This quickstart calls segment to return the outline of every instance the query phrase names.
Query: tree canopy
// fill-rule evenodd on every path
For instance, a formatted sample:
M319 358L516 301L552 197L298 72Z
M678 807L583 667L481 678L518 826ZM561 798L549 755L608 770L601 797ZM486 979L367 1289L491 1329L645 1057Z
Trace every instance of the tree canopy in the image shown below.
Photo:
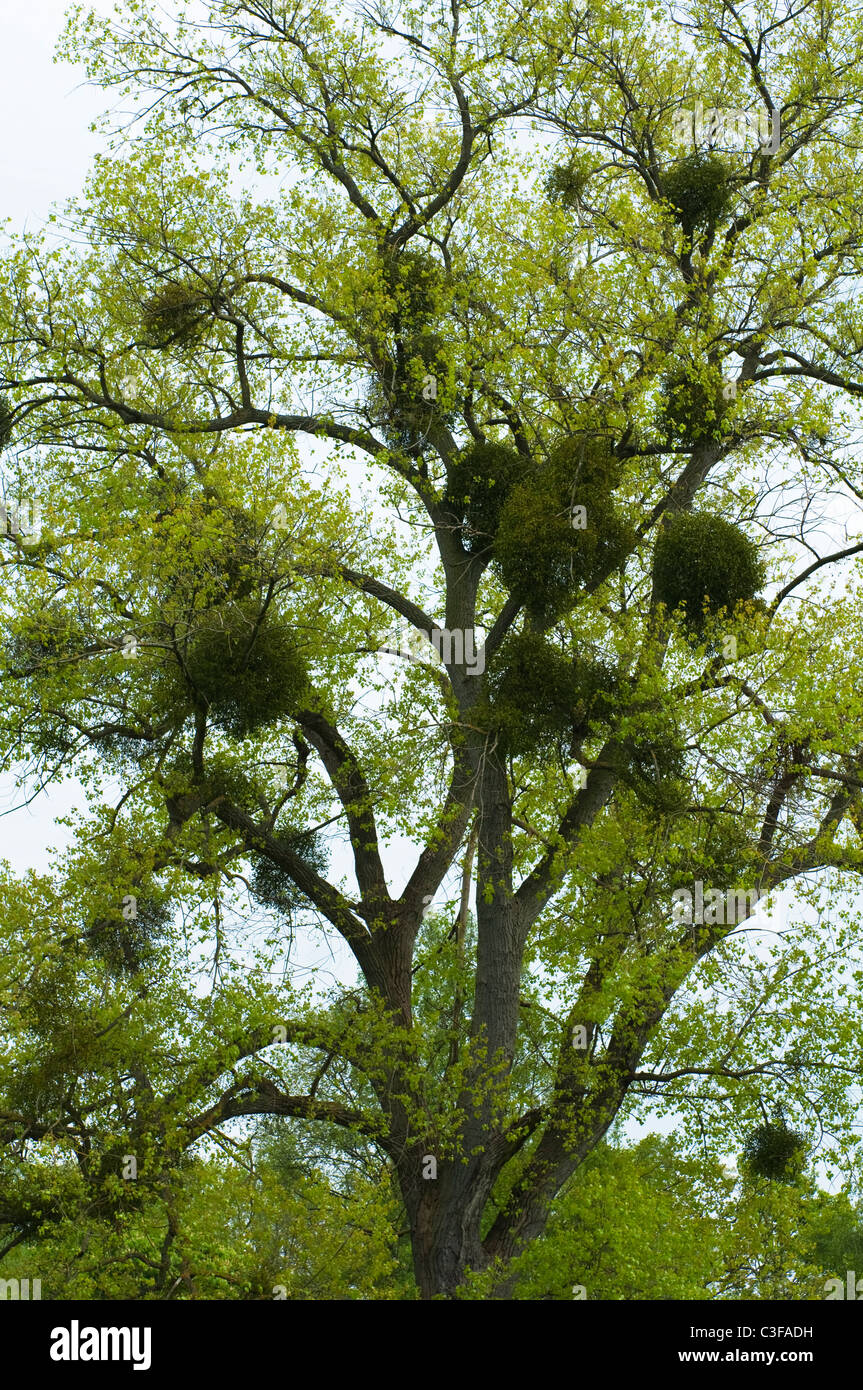
M808 1296L855 1227L861 963L853 895L863 863L863 739L860 498L863 37L855 8L841 0L655 5L445 4L196 0L170 16L149 0L127 0L110 21L75 5L60 49L109 94L108 142L83 191L46 229L9 240L0 278L0 439L5 497L37 522L1 536L3 769L27 799L73 775L83 790L72 841L48 873L2 871L0 1249L8 1263L33 1248L85 1297L561 1297L575 1283L593 1297ZM632 1261L655 1240L657 1209L691 1232L701 1265L665 1263L651 1286ZM622 1186L636 1235L601 1239L609 1185ZM676 1138L625 1149L625 1122L671 1117ZM835 1200L804 1186L803 1163L818 1161L847 1184ZM762 930L757 905L786 888L794 900ZM352 967L329 984L319 962L324 944ZM775 1265L748 1258L769 1227L779 1244ZM719 1164L740 1153L742 1179L731 1191Z

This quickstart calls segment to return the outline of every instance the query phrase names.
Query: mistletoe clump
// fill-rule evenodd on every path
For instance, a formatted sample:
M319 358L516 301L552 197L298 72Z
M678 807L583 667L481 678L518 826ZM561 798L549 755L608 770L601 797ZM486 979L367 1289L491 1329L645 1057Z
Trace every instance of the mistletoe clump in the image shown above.
M600 662L576 660L557 649L536 630L529 629L509 636L504 640L487 673L482 701L474 713L477 722L493 730L501 750L513 756L531 756L537 759L571 752L586 736L593 721L609 716L618 686L615 673Z
M395 301L395 315L402 326L425 324L435 316L441 292L447 280L446 270L429 255L419 251L388 247L383 252L381 257L384 283L389 295Z
M380 253L383 286L390 304L387 322L395 342L378 380L371 385L366 404L372 419L380 422L388 441L398 448L415 451L434 422L452 422L455 399L455 376L450 349L433 327L440 317L442 292L451 280L445 268L423 251L387 246Z
M678 442L691 447L702 442L721 439L721 420L729 406L723 395L723 380L715 368L707 369L706 377L684 368L667 374L662 381L662 403L658 422L667 443Z
M164 347L175 345L188 345L200 338L205 329L211 307L211 297L203 293L199 287L173 282L164 282L143 302L141 315L143 328L153 347Z
M456 396L455 371L450 349L442 337L436 333L424 331L397 340L394 358L388 362L383 376L373 379L366 397L366 410L371 421L381 428L388 443L396 448L409 451L421 444L433 423L451 424L455 418Z
M74 1043L68 1043L64 1046L50 1046L55 1040L50 1037L40 1040L35 1054L18 1063L5 1088L10 1109L25 1114L62 1115L71 1085L78 1076L81 1063L81 1050L79 1038L77 1049ZM51 1029L50 1022L39 1019L46 1033Z
M276 616L262 614L256 604L242 603L208 616L208 624L199 628L188 641L183 661L185 679L198 707L203 705L213 725L240 739L285 717L297 708L308 688L308 672L291 628Z
M544 189L549 202L558 203L570 210L579 208L589 179L589 171L577 162L572 160L566 164L554 166L544 182Z
M794 1183L802 1172L808 1147L805 1137L788 1126L780 1107L775 1119L758 1126L748 1136L745 1142L741 1168L746 1174L786 1183Z
M262 777L246 770L246 764L240 765L228 755L221 754L210 758L204 776L190 777L190 784L209 807L214 807L225 800L247 811L260 810L265 789ZM176 765L188 771L188 766L182 757Z
M148 962L172 916L172 909L169 900L151 895L132 898L126 905L96 918L84 934L91 949L104 963L112 975L134 975Z
M752 602L765 581L765 570L756 545L740 528L722 518L706 513L678 513L665 520L655 546L653 560L653 579L655 596L669 612L682 609L684 622L692 635L700 636L708 620L723 612L733 614L741 605Z
M64 607L58 601L44 604L38 611L26 615L14 633L10 634L5 643L6 664L33 673L39 669L52 667L83 653L89 638L78 614Z
M505 586L525 605L532 624L545 629L573 608L579 589L599 582L624 558L633 541L631 529L618 512L612 494L620 481L621 464L604 438L585 435L566 438L553 449L547 461L534 469L512 488L502 508L492 555Z
M655 733L640 732L622 739L615 761L619 779L631 790L637 801L660 815L680 814L687 806L690 798L690 787L684 776L685 759L681 741L674 730L663 729Z
M289 922L293 920L296 911L308 903L306 896L289 874L269 859L261 858L254 869L251 885L253 895L259 902L272 909ZM321 876L325 876L329 867L329 855L325 844L319 832L291 832L280 836L280 843L298 855L310 869Z
M490 442L473 442L459 454L448 470L448 485L444 501L458 519L465 548L472 553L481 553L488 550L498 530L502 508L517 482L523 478L529 467L529 460L507 445Z
M166 800L170 817L178 824L200 810L208 814L226 803L250 813L259 813L266 803L268 788L259 768L250 765L248 758L239 756L236 751L220 751L210 754L204 768L196 768L191 753L183 749L168 762L162 764L163 781L170 794Z
M755 856L749 835L741 817L718 810L713 813L709 812L703 817L705 821L703 840L698 852L699 863L706 869L710 865L711 881L715 883L735 883L740 886L749 878L755 865Z
M696 151L680 159L665 173L662 192L675 209L675 215L687 239L691 240L696 229L703 227L710 232L728 207L732 196L729 167L723 159L711 152Z
M240 507L223 502L214 491L204 498L201 505L203 516L217 518L219 532L211 550L211 564L222 582L225 596L241 600L261 590L270 578L260 552L260 529L252 517Z
M240 601L262 592L272 578L262 550L263 528L242 508L223 499L216 488L209 486L201 496L188 491L176 493L163 486L154 493L160 509L155 518L152 541L161 558L161 567L168 576L166 599L201 607L222 605L228 600Z

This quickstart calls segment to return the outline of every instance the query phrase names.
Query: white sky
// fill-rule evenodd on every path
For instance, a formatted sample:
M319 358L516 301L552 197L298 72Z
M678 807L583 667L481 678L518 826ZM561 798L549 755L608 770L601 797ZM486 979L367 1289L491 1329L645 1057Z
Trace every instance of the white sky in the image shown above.
M18 231L25 225L34 230L42 224L53 204L79 191L94 153L99 148L98 137L88 132L91 121L106 107L106 94L85 84L83 69L53 62L53 52L69 5L67 0L0 0L0 51L3 55L3 81L0 85L0 128L4 133L2 181L2 213ZM114 6L107 0L92 0L92 8L108 14Z

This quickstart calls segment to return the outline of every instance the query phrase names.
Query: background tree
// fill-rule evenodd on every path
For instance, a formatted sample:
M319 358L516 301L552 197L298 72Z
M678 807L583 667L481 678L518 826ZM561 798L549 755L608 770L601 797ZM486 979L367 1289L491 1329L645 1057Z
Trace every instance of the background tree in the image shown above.
M374 1145L395 1174L421 1295L453 1295L469 1271L494 1270L493 1293L511 1290L509 1266L543 1230L555 1199L618 1118L671 1111L720 1152L780 1097L795 1128L829 1133L837 1161L849 1162L859 1030L855 920L842 896L859 867L863 716L859 688L857 401L860 395L860 35L848 6L690 4L678 14L540 5L340 10L263 0L210 0L173 28L146 2L110 22L76 10L63 50L138 110L52 238L23 237L8 251L0 297L6 486L42 503L43 532L4 538L3 714L7 765L33 789L75 771L92 801L54 878L5 879L5 929L18 962L1 996L10 1026L0 1123L26 1191L4 1213L16 1240L63 1209L59 1191L36 1194L35 1169L61 1150L100 1212L148 1202L189 1155L261 1116L338 1125ZM762 950L733 921L677 922L671 894L698 879L720 891L769 893L788 883L823 908L814 926L802 911ZM323 998L303 989L287 944L298 923L324 925L354 958L358 981ZM781 119L779 148L703 130L698 151L680 143L681 114L711 104ZM382 657L397 624L435 639L415 661ZM452 901L449 927L423 932L423 914L435 896ZM242 923L255 901L272 915L254 940ZM116 1170L129 1152L139 1161L135 1192ZM509 138L529 119L545 140Z

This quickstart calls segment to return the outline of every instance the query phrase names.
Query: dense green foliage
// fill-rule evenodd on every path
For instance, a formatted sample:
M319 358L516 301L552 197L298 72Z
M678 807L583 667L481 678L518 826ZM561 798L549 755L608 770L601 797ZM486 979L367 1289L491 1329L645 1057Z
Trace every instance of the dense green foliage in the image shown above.
M487 554L498 531L502 510L515 485L530 470L530 463L513 448L487 441L483 443L473 443L457 455L449 470L446 502L451 506L462 528L463 545L472 553Z
M13 434L13 411L8 396L0 393L0 450L5 449L10 442Z
M804 1164L807 1148L805 1138L787 1125L780 1110L776 1117L755 1128L747 1137L742 1160L743 1171L754 1176L790 1183L798 1178Z
M38 536L10 524L0 539L0 764L7 806L72 804L38 869L0 867L0 1258L3 1276L42 1277L45 1298L571 1298L814 1298L860 1247L859 1091L863 969L855 891L863 868L863 519L861 515L863 30L847 0L789 11L778 24L758 0L686 0L682 10L597 3L577 15L559 0L429 7L204 0L180 20L153 0L123 0L114 19L74 10L59 50L105 88L117 121L80 195L42 232L10 236L0 274L1 493L42 515ZM680 148L695 102L782 119L776 143Z
M765 572L757 547L739 527L721 517L705 513L674 513L663 525L654 550L653 575L656 598L671 612L682 609L685 622L696 633L700 633L708 619L722 613L732 618L738 606L752 602L764 584Z
M612 494L622 471L606 440L575 435L554 445L546 462L533 468L527 477L513 485L501 508L492 553L503 583L523 604L532 621L545 628L574 608L582 589L596 589L632 547L633 534L618 514Z
M203 704L215 726L239 738L244 738L284 716L296 708L307 688L307 671L290 628L266 617L256 606L236 606L213 616L212 626L200 626L179 653L182 672L194 702Z
M36 1266L42 1271L42 1298L219 1299L409 1299L415 1296L398 1196L367 1150L322 1127L286 1126L272 1120L245 1149L243 1166L212 1158L188 1163L169 1188L109 1220L83 1210L81 1185L72 1170L53 1178L52 1187L64 1193L65 1215L36 1246L23 1242L1 1262L3 1278L25 1277ZM513 1298L525 1300L823 1299L827 1279L860 1267L863 1230L860 1208L845 1194L820 1193L809 1179L752 1186L730 1177L717 1165L680 1157L673 1140L652 1136L629 1150L602 1144L555 1202L545 1234L518 1263ZM461 1299L487 1298L494 1273L470 1277L457 1294Z
M616 688L615 673L600 663L590 663L576 655L566 655L536 631L529 629L521 633L509 635L499 650L487 677L485 698L475 709L475 718L488 724L506 753L539 760L549 756L571 755L587 736L593 719L610 716Z
M729 168L726 162L715 154L702 151L695 151L673 164L664 174L662 187L664 195L673 206L685 236L690 240L697 229L706 229L712 234L717 222L727 210L732 197Z

